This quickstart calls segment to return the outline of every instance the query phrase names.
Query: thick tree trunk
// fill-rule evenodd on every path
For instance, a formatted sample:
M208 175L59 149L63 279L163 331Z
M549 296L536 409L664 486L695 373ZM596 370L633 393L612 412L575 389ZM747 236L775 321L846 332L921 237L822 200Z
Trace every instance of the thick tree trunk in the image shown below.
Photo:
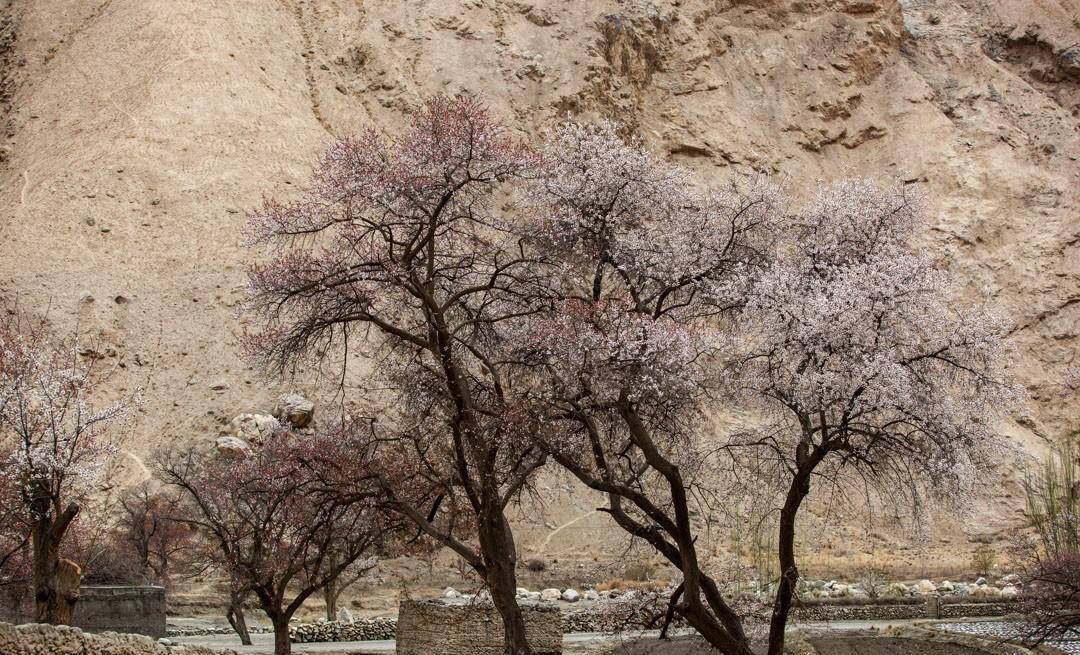
M500 508L487 514L481 519L479 533L481 548L486 569L486 581L490 589L493 603L503 621L505 651L506 655L532 655L526 634L523 615L516 596L517 583L516 574L516 552L511 528Z
M279 616L272 617L272 621L274 630L274 651L275 655L290 655L291 651L291 644L288 627L289 621L288 617L277 615Z
M35 599L34 620L39 623L70 624L78 597L81 574L80 567L68 560L61 560L59 556L60 542L68 526L78 511L78 507L70 506L58 517L53 517L46 502L40 502L33 509L34 522L31 535L32 545L32 573Z
M68 559L60 559L57 566L56 588L58 593L57 604L53 611L54 624L72 625L75 607L79 597L81 578L81 568L74 562Z
M794 594L799 577L794 550L795 525L797 513L802 501L809 492L809 471L804 474L801 470L793 481L781 510L778 540L778 557L780 572L780 577L773 608L768 638L768 655L782 655L784 650L785 632Z
M333 578L328 581L323 590L323 594L326 607L326 617L327 621L336 621L338 609L337 602L341 591L339 587L339 579ZM339 565L337 552L332 551L327 555L326 570L333 570Z
M246 624L246 620L242 606L239 602L231 604L226 613L227 620L231 626L240 638L242 645L252 645L250 634Z
M51 522L47 515L35 521L32 530L32 572L35 602L34 619L36 623L53 623L55 610L59 596L56 584L56 574L58 566L58 555L56 547L51 538Z
M336 621L338 612L338 602L339 592L336 588L336 582L329 582L324 591L326 610L326 617L327 621Z
M137 545L139 564L139 572L144 582L149 582L153 581L153 575L150 563L150 553L149 549L144 540Z

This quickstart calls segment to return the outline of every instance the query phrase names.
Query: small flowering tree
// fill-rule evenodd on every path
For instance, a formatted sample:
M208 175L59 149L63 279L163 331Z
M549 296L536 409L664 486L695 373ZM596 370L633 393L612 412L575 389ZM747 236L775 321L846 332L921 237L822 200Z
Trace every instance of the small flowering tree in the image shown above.
M193 568L192 557L196 549L196 532L190 525L178 520L183 504L183 497L174 490L168 492L153 480L147 480L123 491L118 499L119 519L111 535L112 545L134 555L133 565L135 572L142 580L169 587L174 575L186 572Z
M282 432L236 457L210 453L167 451L159 456L158 465L163 481L185 494L189 510L175 518L199 530L212 547L208 552L240 598L252 594L275 628L275 655L286 655L291 651L288 622L305 601L362 559L368 560L367 569L375 565L372 556L395 532L394 517L383 511L378 498L378 488L364 469L370 458L364 447L337 433L308 436Z
M70 623L78 586L77 567L61 559L61 545L113 447L107 433L129 414L132 399L96 408L91 399L97 381L91 363L80 358L76 338L61 339L51 335L46 321L26 318L16 312L0 326L0 439L6 459L0 465L13 498L6 501L20 507L21 534L28 535L32 550L31 569L35 602L34 618L37 622ZM74 588L61 589L60 576L66 571L65 579L75 575Z
M780 575L769 634L769 654L779 655L798 573L793 549L797 514L815 479L819 485L856 484L893 503L905 501L918 511L927 492L937 492L960 507L972 495L976 472L1001 457L1005 443L991 427L995 414L1014 406L1015 394L1002 372L1006 357L1003 324L985 312L950 298L950 276L911 243L924 225L920 204L904 185L884 186L862 178L822 186L812 201L788 218L771 265L754 283L738 321L742 355L731 359L730 382L734 394L761 417L759 424L734 436L725 451L738 465L768 479L781 481L778 544Z
M17 606L32 584L30 568L30 534L26 522L26 512L23 506L18 481L9 475L0 476L0 591L11 606ZM6 461L11 457L10 451L6 454L0 451L0 461Z
M338 621L339 608L338 603L343 593L352 586L365 580L372 581L376 579L375 559L367 558L355 561L351 565L340 571L337 577L329 580L323 588L322 594L325 604L325 614L327 621ZM329 566L336 568L338 559L340 559L339 551L348 551L347 545L331 545L328 557Z
M1027 561L1022 592L1019 598L1021 611L1025 620L1021 628L1021 638L1028 644L1035 645L1062 638L1073 639L1080 628L1080 552L1064 552L1056 554L1041 553L1035 554Z
M274 258L250 268L251 312L262 324L245 339L249 353L271 369L282 373L298 362L341 356L347 363L348 344L361 340L376 368L366 391L387 406L378 425L379 459L385 466L381 478L391 503L427 536L448 547L472 566L486 583L503 620L508 653L529 653L522 616L516 600L516 548L505 512L543 461L543 453L528 442L528 416L514 403L513 385L501 356L505 326L535 310L533 261L501 218L499 208L509 185L526 174L535 159L476 99L436 97L419 109L404 136L389 139L372 130L336 141L320 161L307 193L290 205L269 201L249 218L251 243L270 247Z

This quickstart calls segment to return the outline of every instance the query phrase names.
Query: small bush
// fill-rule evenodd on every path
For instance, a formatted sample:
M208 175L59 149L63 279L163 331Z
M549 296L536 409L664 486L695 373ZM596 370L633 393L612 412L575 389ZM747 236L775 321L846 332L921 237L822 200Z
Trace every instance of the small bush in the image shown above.
M1080 472L1076 464L1080 453L1075 436L1063 440L1055 449L1045 463L1042 471L1026 476L1024 483L1027 516L1038 533L1045 551L1052 556L1080 553Z
M627 580L638 582L646 582L654 579L656 572L655 568L650 562L639 562L627 566L622 577Z
M877 599L882 595L889 583L887 572L883 567L871 564L867 564L858 570L858 582L862 588L866 591L870 599Z
M526 563L526 567L529 571L537 573L547 571L547 564L544 560L537 558L531 558Z
M993 548L990 544L980 544L975 550L972 556L972 567L977 574L982 576L989 575L996 561L996 555Z

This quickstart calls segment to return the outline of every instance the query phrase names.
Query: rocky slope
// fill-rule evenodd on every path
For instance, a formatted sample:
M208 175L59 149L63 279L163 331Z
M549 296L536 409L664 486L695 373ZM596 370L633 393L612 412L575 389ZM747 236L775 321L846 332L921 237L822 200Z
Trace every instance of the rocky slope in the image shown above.
M79 329L92 340L88 353L113 369L113 391L142 386L147 400L128 449L135 458L159 440L213 434L239 411L269 408L276 393L239 359L232 344L246 254L240 234L244 212L265 193L282 194L304 182L311 162L332 136L372 122L393 130L417 99L436 92L482 92L505 119L530 136L566 113L615 118L642 132L655 149L715 180L761 168L789 178L796 193L818 180L853 172L899 177L923 185L936 213L925 245L962 279L969 299L985 292L1012 317L1020 358L1016 373L1034 395L1032 415L1008 422L1007 429L1034 451L1076 423L1080 410L1061 399L1056 382L1077 356L1080 321L1080 0L747 0L497 0L386 2L355 0L0 0L6 20L0 26L5 134L0 147L0 291ZM982 531L993 532L1015 518L1015 472L994 478Z

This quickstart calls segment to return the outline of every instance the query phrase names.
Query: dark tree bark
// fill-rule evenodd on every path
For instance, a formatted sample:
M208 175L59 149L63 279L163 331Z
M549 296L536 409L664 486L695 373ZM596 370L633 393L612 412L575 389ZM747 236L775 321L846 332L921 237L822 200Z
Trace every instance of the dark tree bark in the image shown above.
M246 624L246 620L242 604L242 599L238 599L234 597L230 602L229 607L226 612L226 618L230 625L240 638L242 645L252 645L250 634Z
M324 593L326 609L326 617L327 621L333 621L337 620L338 608L338 600L341 592L338 590L336 580L327 584Z
M810 481L815 469L829 453L828 441L811 448L813 433L807 433L796 448L795 457L796 470L786 495L779 519L778 542L778 558L780 570L780 577L771 618L768 641L768 655L782 655L784 651L785 632L799 576L794 549L795 530L797 515L802 502L810 494Z
M572 417L581 422L590 441L594 460L591 466L585 466L557 451L550 453L558 462L588 486L608 495L608 506L604 508L621 528L633 536L643 539L683 574L679 599L673 598L673 610L720 652L726 655L753 655L738 613L725 600L717 583L699 567L694 527L691 522L687 484L678 466L663 455L652 438L650 431L632 404L624 402L617 408L628 430L629 442L641 455L646 466L657 475L666 491L664 505L657 504L637 486L639 478L619 480L600 442L598 430L592 419L579 415ZM631 515L624 503L633 507L641 515Z
M290 655L291 651L291 642L288 629L290 616L284 613L272 615L271 619L274 631L274 651L275 655Z
M509 655L530 655L532 651L527 638L522 611L517 601L516 552L512 531L500 506L496 511L486 512L482 515L479 534L486 572L486 581L489 587L494 605L503 622L505 651Z
M34 619L37 623L70 624L77 600L81 570L72 562L59 558L59 547L62 539L80 509L77 505L71 504L61 512L57 511L49 496L43 494L33 502L31 512L33 521L31 538L32 546L32 572L35 602Z
M769 655L782 655L784 646L786 626L799 576L794 551L794 542L796 518L799 507L809 491L809 473L799 474L792 483L780 514L779 526L778 555L780 574L769 631Z
M677 605L683 593L685 587L684 583L680 583L672 594L668 604L658 638L662 640L667 639L668 631L674 619Z
M337 617L338 608L337 604L341 591L338 578L336 577L329 580L326 584L323 590L323 594L325 602L325 614L327 621L335 621ZM330 568L336 568L338 564L337 554L332 551L327 555L327 561Z

